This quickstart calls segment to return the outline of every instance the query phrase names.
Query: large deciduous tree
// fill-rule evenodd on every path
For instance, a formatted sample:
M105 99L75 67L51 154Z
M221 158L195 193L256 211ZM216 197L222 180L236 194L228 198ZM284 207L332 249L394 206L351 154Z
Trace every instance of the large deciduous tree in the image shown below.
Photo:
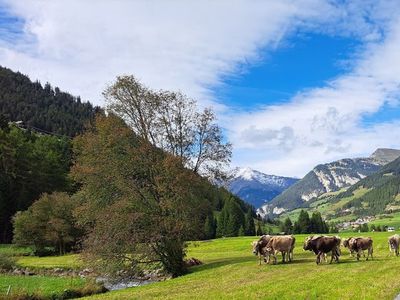
M107 117L103 116L97 117L95 127L74 140L75 164L72 171L75 179L81 184L81 189L76 195L80 202L76 215L82 226L87 229L87 238L84 244L88 260L110 273L123 270L136 274L149 264L159 264L169 273L176 277L186 272L184 261L185 251L185 241L203 237L204 220L210 212L210 203L204 200L200 194L203 188L204 179L184 167L181 160L170 154L153 146L145 136L136 134L116 115L111 114Z
M143 85L133 76L119 76L115 83L108 87L104 93L107 103L108 110L123 118L131 127L137 135L155 146L165 150L181 159L185 165L196 173L217 179L225 176L224 168L230 163L232 145L224 140L221 129L216 123L216 118L211 109L207 108L200 112L197 110L196 102L179 92L159 91L152 90Z

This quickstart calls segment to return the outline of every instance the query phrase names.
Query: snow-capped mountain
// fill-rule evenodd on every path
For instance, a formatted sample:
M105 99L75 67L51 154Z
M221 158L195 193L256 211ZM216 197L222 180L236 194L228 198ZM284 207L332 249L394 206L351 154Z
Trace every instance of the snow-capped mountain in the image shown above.
M298 181L298 179L273 175L268 175L250 168L237 168L233 170L231 178L225 185L231 192L252 205L257 208L266 203L281 193L293 184Z
M261 215L272 214L281 214L282 212L304 206L308 203L324 193L337 191L345 187L348 187L358 182L359 180L377 172L384 165L392 161L400 156L400 150L390 149L385 149L379 148L369 157L365 158L343 159L325 164L318 165L303 178L295 184L276 197L269 203L261 207L258 211Z

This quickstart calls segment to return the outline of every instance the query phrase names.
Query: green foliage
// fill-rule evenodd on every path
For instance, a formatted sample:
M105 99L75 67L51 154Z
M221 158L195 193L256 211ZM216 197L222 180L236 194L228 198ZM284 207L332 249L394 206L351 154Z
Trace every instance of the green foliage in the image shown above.
M122 270L136 274L140 273L144 268L150 268L160 264L170 274L177 276L187 272L183 259L185 255L185 244L187 240L204 238L205 219L212 214L214 205L220 205L220 198L224 199L228 192L212 187L208 181L192 171L185 168L181 160L155 147L138 136L117 116L111 114L107 117L99 116L96 120L96 127L74 140L76 163L73 168L73 176L82 187L75 197L79 200L80 204L76 212L80 225L88 231L84 244L89 263L99 270L113 274ZM235 223L228 216L226 223L229 228L238 230ZM230 211L236 212L241 210L240 204L237 201Z
M259 219L257 222L256 229L256 235L259 236L263 235L264 233L263 229L262 228L262 223Z
M310 219L308 214L305 210L301 210L299 217L294 227L295 233L310 233L311 231L311 224Z
M298 219L295 223L293 230L294 233L328 233L329 229L326 223L322 219L322 215L318 212L313 212L311 219L310 218L308 214L305 210L301 210Z
M12 270L15 265L15 260L12 256L4 254L5 253L0 253L0 270L6 270L4 271Z
M3 254L16 257L17 256L27 256L32 254L32 249L29 247L22 247L10 244L0 244L0 254Z
M287 234L292 234L294 229L293 225L289 217L287 217L284 222L280 227L281 231L285 232Z
M14 72L6 68L0 67L0 114L3 114L9 121L23 121L28 128L35 127L45 131L61 135L74 136L82 132L84 128L94 117L96 112L100 112L100 108L94 107L88 102L82 102L80 98L77 98L67 93L63 92L58 88L53 88L47 83L44 87L37 81L32 83L28 77L18 72Z
M255 234L255 230L256 230L253 216L252 211L249 209L247 213L245 215L245 220L244 235L249 236L254 236Z
M215 217L211 214L206 217L206 218L204 226L205 238L208 239L212 239L216 237L216 227L217 227Z
M359 229L361 232L368 232L369 230L368 224L366 223L365 223L361 225Z
M68 195L64 193L55 193L51 194L43 194L40 199L35 202L28 210L17 213L14 218L14 243L21 246L33 246L37 254L43 253L46 248L51 246L58 250L59 254L63 254L73 246L81 235L81 231L77 229L73 213L76 203L74 203Z
M327 224L323 221L320 212L313 212L312 216L310 220L310 232L313 233L328 233L329 231Z
M244 233L245 221L245 217L242 209L236 199L236 198L232 197L232 198L226 200L218 219L217 226L217 234L219 237L224 236L238 236L240 227L243 227L243 235Z
M8 130L0 129L0 243L10 242L12 238L12 231L11 218L17 211L26 210L43 192L62 191L71 189L71 182L68 177L69 170L71 159L71 144L68 139L46 135L40 135L11 126Z

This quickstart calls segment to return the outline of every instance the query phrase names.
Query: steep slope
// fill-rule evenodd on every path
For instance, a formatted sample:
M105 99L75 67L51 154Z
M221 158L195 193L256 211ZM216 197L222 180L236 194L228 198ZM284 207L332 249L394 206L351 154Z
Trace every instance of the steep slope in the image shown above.
M335 196L332 200L334 202L338 202L346 198L353 199L342 206L342 209L351 209L352 213L357 216L374 215L382 213L388 213L400 210L400 157L381 168L378 172L363 179L358 182L345 191ZM362 189L367 191L358 196L356 192Z
M306 207L319 196L325 193L334 192L346 187L353 185L362 179L376 172L385 164L400 156L400 150L390 149L377 149L370 157L366 158L344 159L325 164L318 165L302 179L278 196L273 199L269 204L262 207L259 212L262 214L272 213L277 214L300 207Z
M75 97L56 88L52 88L48 83L43 86L37 81L33 82L26 76L22 74L0 66L0 115L4 115L9 121L22 121L26 127L35 127L41 130L62 135L73 136L82 132L86 123L93 119L96 112L100 111L100 108L94 106L88 102L82 102L79 97Z
M226 185L229 191L255 207L259 207L274 198L300 179L265 174L261 172L247 168L238 168L233 171L234 175L232 179L228 181Z

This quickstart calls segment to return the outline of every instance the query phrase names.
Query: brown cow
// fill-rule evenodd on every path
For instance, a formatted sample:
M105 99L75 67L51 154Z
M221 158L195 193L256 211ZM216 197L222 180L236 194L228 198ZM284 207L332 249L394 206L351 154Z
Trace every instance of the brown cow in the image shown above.
M350 252L350 256L353 257L357 254L355 250L350 247L349 246L350 240L354 239L352 238L354 237L350 237L345 239L344 239L342 243L342 245L346 248L348 248ZM363 249L362 251L363 257L365 257L365 253Z
M275 264L277 263L277 259L276 254L279 252L283 253L282 254L282 261L284 264L285 260L285 255L286 257L286 261L288 262L293 260L293 251L295 244L295 240L294 236L290 235L285 235L287 236L275 236L271 237L266 247L265 248L265 253L267 257L267 262L269 262L271 255L274 259L273 263Z
M271 237L270 235L262 235L258 241L254 241L251 243L253 248L253 254L259 256L259 263L261 266L261 261L262 257L264 257L264 261L267 262L265 254L265 248L269 241Z
M373 242L372 238L368 237L369 238L361 237L353 237L344 241L343 245L349 249L351 253L356 253L356 257L358 261L363 251L364 250L368 250L368 251L366 259L368 261L369 257L373 258Z
M395 255L398 256L399 256L400 237L400 235L396 234L391 236L388 239L389 246L389 250L390 252L394 251Z
M316 255L316 262L318 265L321 261L322 257L325 257L325 254L331 252L331 260L330 262L331 264L334 258L337 263L339 260L339 256L341 255L340 250L340 238L337 236L309 236L304 243L303 249L306 250L313 251Z

